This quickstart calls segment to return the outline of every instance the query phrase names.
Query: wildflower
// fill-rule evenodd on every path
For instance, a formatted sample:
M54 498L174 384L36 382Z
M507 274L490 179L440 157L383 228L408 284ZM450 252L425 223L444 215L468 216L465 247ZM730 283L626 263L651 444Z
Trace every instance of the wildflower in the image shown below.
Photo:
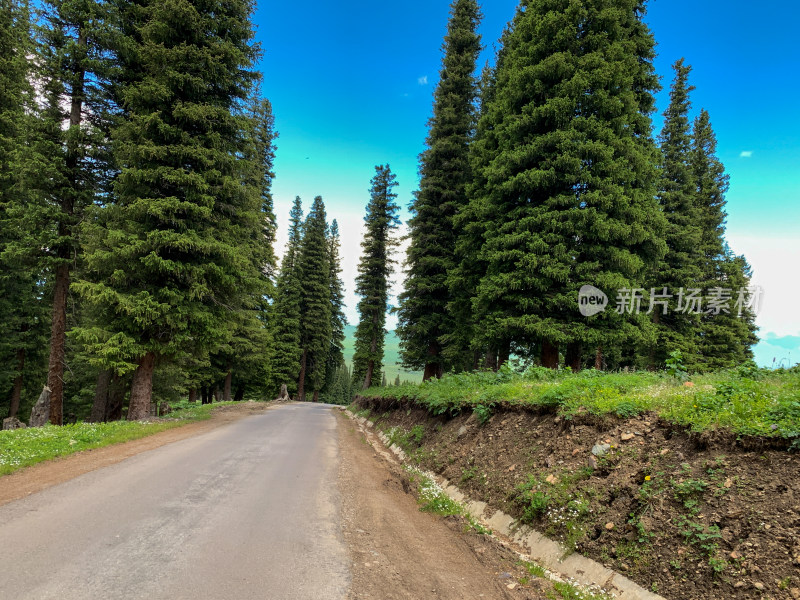
M651 480L651 476L646 476L645 479L645 481L649 481Z

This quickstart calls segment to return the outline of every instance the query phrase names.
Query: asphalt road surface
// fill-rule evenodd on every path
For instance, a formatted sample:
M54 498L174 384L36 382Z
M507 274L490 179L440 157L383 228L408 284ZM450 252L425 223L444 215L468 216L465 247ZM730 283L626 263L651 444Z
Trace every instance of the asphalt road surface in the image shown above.
M340 528L337 470L339 465L336 417L328 406L306 404L284 406L137 456L0 507L0 600L212 599L216 600L281 599L325 600L345 598L350 582L349 559Z

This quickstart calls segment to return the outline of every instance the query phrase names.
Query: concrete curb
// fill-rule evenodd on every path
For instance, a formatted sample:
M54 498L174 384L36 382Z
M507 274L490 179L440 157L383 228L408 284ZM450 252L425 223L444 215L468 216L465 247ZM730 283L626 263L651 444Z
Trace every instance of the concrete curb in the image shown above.
M449 497L465 506L471 516L493 531L501 534L525 550L525 554L535 563L557 574L561 574L564 580L572 580L584 586L600 587L621 600L666 600L662 597L646 590L631 580L595 561L576 553L571 553L563 546L501 511L487 515L488 507L486 503L470 499L460 490L448 481L433 474L425 474L438 482ZM359 423L363 430L372 430L374 434L393 455L375 448L382 456L391 462L404 462L407 458L405 452L395 445L391 445L387 436L374 428L374 423L362 417L355 416L349 411L345 411L349 417Z

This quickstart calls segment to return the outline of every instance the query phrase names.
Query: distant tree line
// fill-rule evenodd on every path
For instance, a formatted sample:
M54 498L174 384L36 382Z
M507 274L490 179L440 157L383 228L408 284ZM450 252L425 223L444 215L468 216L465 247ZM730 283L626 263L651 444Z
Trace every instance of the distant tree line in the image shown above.
M725 196L729 180L716 153L716 139L706 110L690 122L689 67L679 60L661 135L655 138L651 118L659 85L653 64L655 41L645 22L645 0L523 0L501 40L495 63L477 76L476 62L482 47L477 30L482 15L476 0L454 0L426 148L420 158L421 185L412 204L405 290L400 299L398 331L405 368L424 370L425 379L453 371L500 367L511 355L548 367L661 368L670 352L680 350L689 369L702 370L733 366L752 358L751 347L756 341L753 309L736 295L751 284L747 260L732 253L725 240ZM612 307L588 318L578 310L579 290L590 284L609 295ZM659 301L655 311L615 310L614 304L621 291L642 292L645 310L651 297ZM686 311L683 293L693 289L718 298L715 310Z

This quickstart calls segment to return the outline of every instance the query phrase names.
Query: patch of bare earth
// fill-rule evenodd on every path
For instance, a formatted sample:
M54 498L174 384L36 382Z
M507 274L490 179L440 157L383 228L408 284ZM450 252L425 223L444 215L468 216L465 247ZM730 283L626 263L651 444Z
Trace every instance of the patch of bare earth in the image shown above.
M535 580L523 587L518 581L530 576L521 564L517 553L486 536L466 531L466 522L460 517L441 517L421 512L406 474L400 467L381 456L352 421L341 413L338 417L341 459L339 486L342 499L343 529L352 564L352 584L348 600L383 600L430 599L463 600L467 598L543 600L551 585L543 580Z
M578 417L568 421L553 414L506 410L498 412L482 427L473 414L436 418L406 403L361 400L381 428L424 426L422 446L406 450L421 466L452 481L473 498L521 519L527 506L520 488L533 478L540 497L578 497L588 509L585 515L571 519L581 530L573 539L576 549L667 598L685 600L742 600L747 599L800 600L800 455L762 446L724 434L691 434L650 414L631 419ZM567 541L569 514L547 510L528 518L533 527L559 541ZM592 448L607 443L609 452L599 458L593 457Z
M43 462L0 478L0 506L55 485L65 482L86 473L118 463L134 455L201 434L248 416L262 412L270 408L271 404L258 402L244 402L239 404L214 408L210 419L192 423L135 440L123 443L85 451L49 461Z

